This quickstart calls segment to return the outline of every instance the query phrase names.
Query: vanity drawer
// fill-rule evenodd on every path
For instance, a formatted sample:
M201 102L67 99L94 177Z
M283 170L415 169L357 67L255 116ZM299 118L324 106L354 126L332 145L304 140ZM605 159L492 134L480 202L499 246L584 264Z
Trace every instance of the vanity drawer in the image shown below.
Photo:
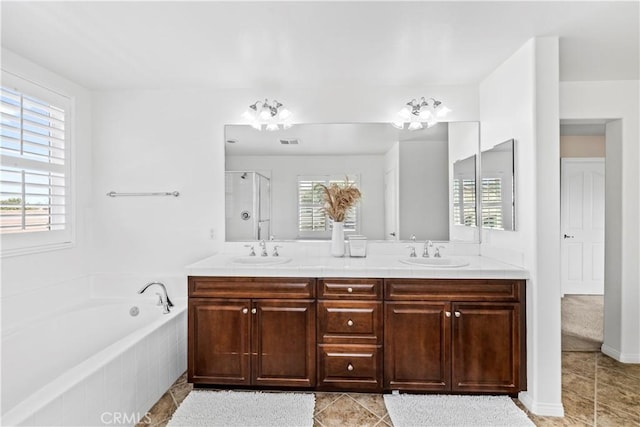
M189 292L189 297L235 298L251 298L255 299L266 298L297 298L306 299L315 297L315 278L294 278L256 277L223 277L189 276L188 280Z
M378 300L382 299L383 279L343 279L325 278L323 279L318 279L318 298L333 299L345 299Z
M318 379L318 388L326 390L337 390L378 391L382 391L382 350L380 346L354 345L345 346L327 345L319 345L318 350Z
M327 343L343 343L382 344L382 331L383 317L382 302L372 301L325 301L318 301L318 337L320 342Z
M524 280L488 279L385 279L385 300L444 300L467 301L505 301L516 302L524 299Z

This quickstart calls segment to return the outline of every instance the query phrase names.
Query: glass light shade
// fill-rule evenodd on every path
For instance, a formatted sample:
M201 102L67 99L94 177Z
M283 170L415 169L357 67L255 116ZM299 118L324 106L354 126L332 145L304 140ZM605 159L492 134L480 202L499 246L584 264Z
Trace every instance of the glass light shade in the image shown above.
M391 123L393 127L394 127L398 129L404 129L404 121L399 120Z
M254 110L246 110L242 115L243 118L249 121L253 121L256 119L255 114L256 113L252 112Z
M266 125L266 130L269 131L274 131L278 130L278 125L275 123L270 123Z
M292 113L287 109L285 108L283 108L279 110L279 114L278 115L281 120L285 120L289 118L290 117Z
M405 121L408 121L411 115L411 110L408 106L404 106L398 113L398 117L399 117Z
M422 123L418 121L413 121L409 124L408 129L411 130L415 130L422 129L423 127Z
M426 122L427 128L430 128L434 126L439 123L438 121L434 120L432 121Z
M433 113L431 111L428 107L423 107L418 116L421 121L428 121L433 117Z
M437 111L436 114L437 117L441 118L446 116L446 115L452 111L450 109L443 105L441 105Z
M270 118L271 117L271 113L269 108L265 106L263 106L259 114L259 118L262 120L266 120Z

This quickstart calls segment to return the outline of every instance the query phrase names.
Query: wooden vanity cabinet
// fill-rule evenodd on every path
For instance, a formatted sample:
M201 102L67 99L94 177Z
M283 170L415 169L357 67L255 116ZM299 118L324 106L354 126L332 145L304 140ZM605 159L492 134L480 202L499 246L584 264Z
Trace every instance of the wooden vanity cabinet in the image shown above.
M318 390L333 390L382 392L383 356L383 308L382 299L383 279L330 279L318 279L318 305L317 330Z
M525 388L525 339L524 281L512 280L473 280L461 279L451 280L429 279L386 279L385 284L385 361L385 390L397 390L488 393L505 393L514 394Z
M188 381L198 384L245 385L306 388L315 387L316 367L315 359L316 349L315 325L316 321L315 298L315 279L279 278L189 277L188 350Z

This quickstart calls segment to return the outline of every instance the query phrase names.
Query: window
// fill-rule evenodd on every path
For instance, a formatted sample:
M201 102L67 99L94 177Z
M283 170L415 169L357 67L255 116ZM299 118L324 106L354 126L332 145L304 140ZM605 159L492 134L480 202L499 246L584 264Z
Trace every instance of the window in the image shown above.
M70 99L8 73L4 72L0 98L0 151L1 155L0 170L0 232L3 242L3 253L52 245L71 243L70 199L69 124Z
M482 223L483 227L488 228L503 229L502 206L502 181L500 177L488 177L486 178L482 178Z
M299 237L308 238L319 238L330 237L332 222L325 214L323 208L323 201L322 190L318 185L328 185L332 183L336 183L343 186L346 182L345 177L331 176L322 175L324 176L298 176L298 229ZM344 224L344 228L345 232L351 232L357 234L359 226L358 221L358 206L356 205L351 210L345 219ZM348 182L353 184L358 185L358 179L351 175L346 178Z
M469 226L476 226L476 192L475 179L461 178L463 179L454 179L453 184L453 205L454 209L453 213L454 219L454 224Z

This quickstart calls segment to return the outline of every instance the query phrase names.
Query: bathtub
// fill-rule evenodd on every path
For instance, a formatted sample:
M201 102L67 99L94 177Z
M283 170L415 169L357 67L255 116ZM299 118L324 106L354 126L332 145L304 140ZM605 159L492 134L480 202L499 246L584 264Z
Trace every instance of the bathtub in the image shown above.
M186 369L186 337L187 331L186 298L175 299L171 313L165 315L152 297L145 295L130 300L103 298L90 299L85 303L46 319L41 319L8 331L2 331L2 425L77 426L111 425L133 425L144 419L146 412Z

